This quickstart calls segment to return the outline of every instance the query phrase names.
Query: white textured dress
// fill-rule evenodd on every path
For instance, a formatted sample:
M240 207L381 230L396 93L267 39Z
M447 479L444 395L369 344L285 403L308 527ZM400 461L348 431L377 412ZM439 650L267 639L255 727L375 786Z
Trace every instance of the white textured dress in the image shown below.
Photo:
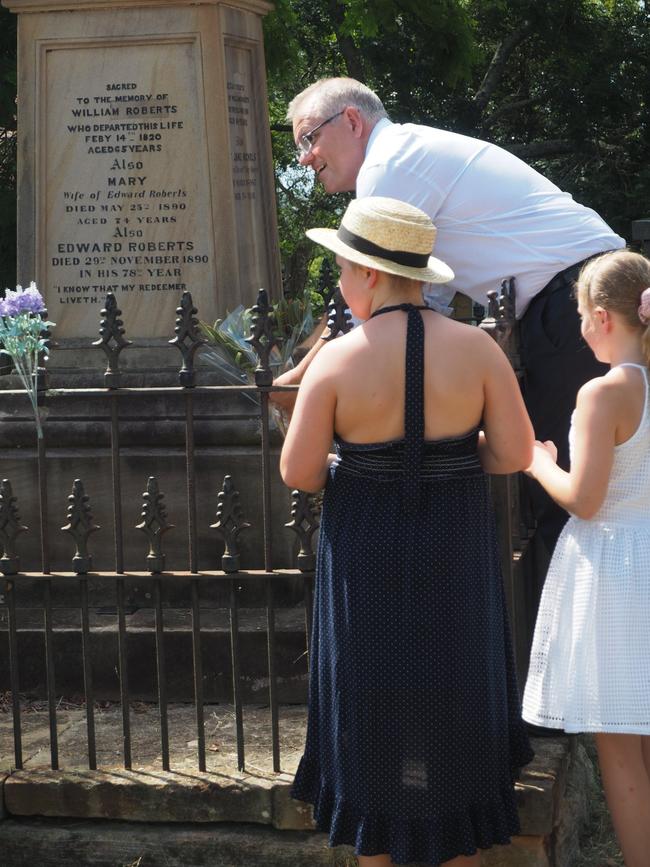
M648 368L625 364L640 369L645 380L645 403L640 425L632 437L616 448L606 499L593 519L585 520L572 516L561 533L550 565L539 608L523 705L523 716L528 722L551 728L562 728L568 732L606 732L650 735L650 389Z

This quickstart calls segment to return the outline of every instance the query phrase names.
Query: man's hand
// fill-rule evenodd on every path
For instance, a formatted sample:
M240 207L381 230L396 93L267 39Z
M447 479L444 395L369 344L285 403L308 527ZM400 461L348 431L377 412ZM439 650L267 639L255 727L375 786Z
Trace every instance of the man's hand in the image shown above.
M269 393L269 399L277 406L285 410L290 414L292 412L297 396L297 390L291 391L273 391ZM298 385L305 371L299 372L300 365L289 370L274 380L273 385L285 386L292 385Z
M329 330L324 317L325 326L319 333L317 338L307 354L303 358L298 365L282 374L274 380L273 385L299 385L310 363L326 342L321 338L328 335ZM297 391L287 392L272 392L269 394L270 400L278 406L284 409L290 413L293 409L297 395Z

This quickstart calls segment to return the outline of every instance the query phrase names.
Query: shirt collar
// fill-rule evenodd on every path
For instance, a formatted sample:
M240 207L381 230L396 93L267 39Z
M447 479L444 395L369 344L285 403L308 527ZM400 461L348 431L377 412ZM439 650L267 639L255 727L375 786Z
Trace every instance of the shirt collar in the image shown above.
M385 117L378 121L372 131L367 143L366 152L366 156L370 150L376 139L381 131L385 129L389 126L393 125L389 118Z

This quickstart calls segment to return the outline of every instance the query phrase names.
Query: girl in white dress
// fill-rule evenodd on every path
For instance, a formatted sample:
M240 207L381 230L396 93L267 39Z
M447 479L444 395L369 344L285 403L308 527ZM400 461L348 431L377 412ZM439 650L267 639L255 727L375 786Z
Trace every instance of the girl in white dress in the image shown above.
M569 473L557 467L555 445L536 442L533 462L528 471L571 516L558 541L540 603L523 706L523 717L531 723L572 732L594 732L606 797L627 867L647 867L650 863L650 408L649 385L650 347L650 262L641 255L619 250L593 259L583 268L577 285L583 336L598 360L611 365L609 373L585 384L579 392L570 435L571 468Z

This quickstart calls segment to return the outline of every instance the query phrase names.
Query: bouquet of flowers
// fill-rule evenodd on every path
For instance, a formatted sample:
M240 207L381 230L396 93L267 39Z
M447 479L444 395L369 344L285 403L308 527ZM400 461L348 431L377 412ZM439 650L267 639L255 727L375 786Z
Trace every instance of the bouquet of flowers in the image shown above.
M200 323L202 334L208 341L209 349L202 355L218 368L226 380L235 383L254 382L253 376L258 360L254 348L245 340L252 332L252 308L244 308L240 305L223 319L219 319L212 325ZM292 357L298 347L314 330L315 320L322 312L322 300L319 295L315 300L317 309L312 312L312 299L307 292L304 297L284 298L273 305L273 332L278 341L271 351L270 362L274 378L294 365ZM279 409L272 406L273 419L282 433L286 433L286 420ZM257 401L256 395L246 395L252 400Z
M0 299L0 352L10 357L32 404L39 439L43 436L37 404L37 382L39 353L47 353L46 341L43 335L44 330L56 323L43 320L41 315L45 310L44 300L33 281L27 289L17 286L15 290L6 290L4 298Z

